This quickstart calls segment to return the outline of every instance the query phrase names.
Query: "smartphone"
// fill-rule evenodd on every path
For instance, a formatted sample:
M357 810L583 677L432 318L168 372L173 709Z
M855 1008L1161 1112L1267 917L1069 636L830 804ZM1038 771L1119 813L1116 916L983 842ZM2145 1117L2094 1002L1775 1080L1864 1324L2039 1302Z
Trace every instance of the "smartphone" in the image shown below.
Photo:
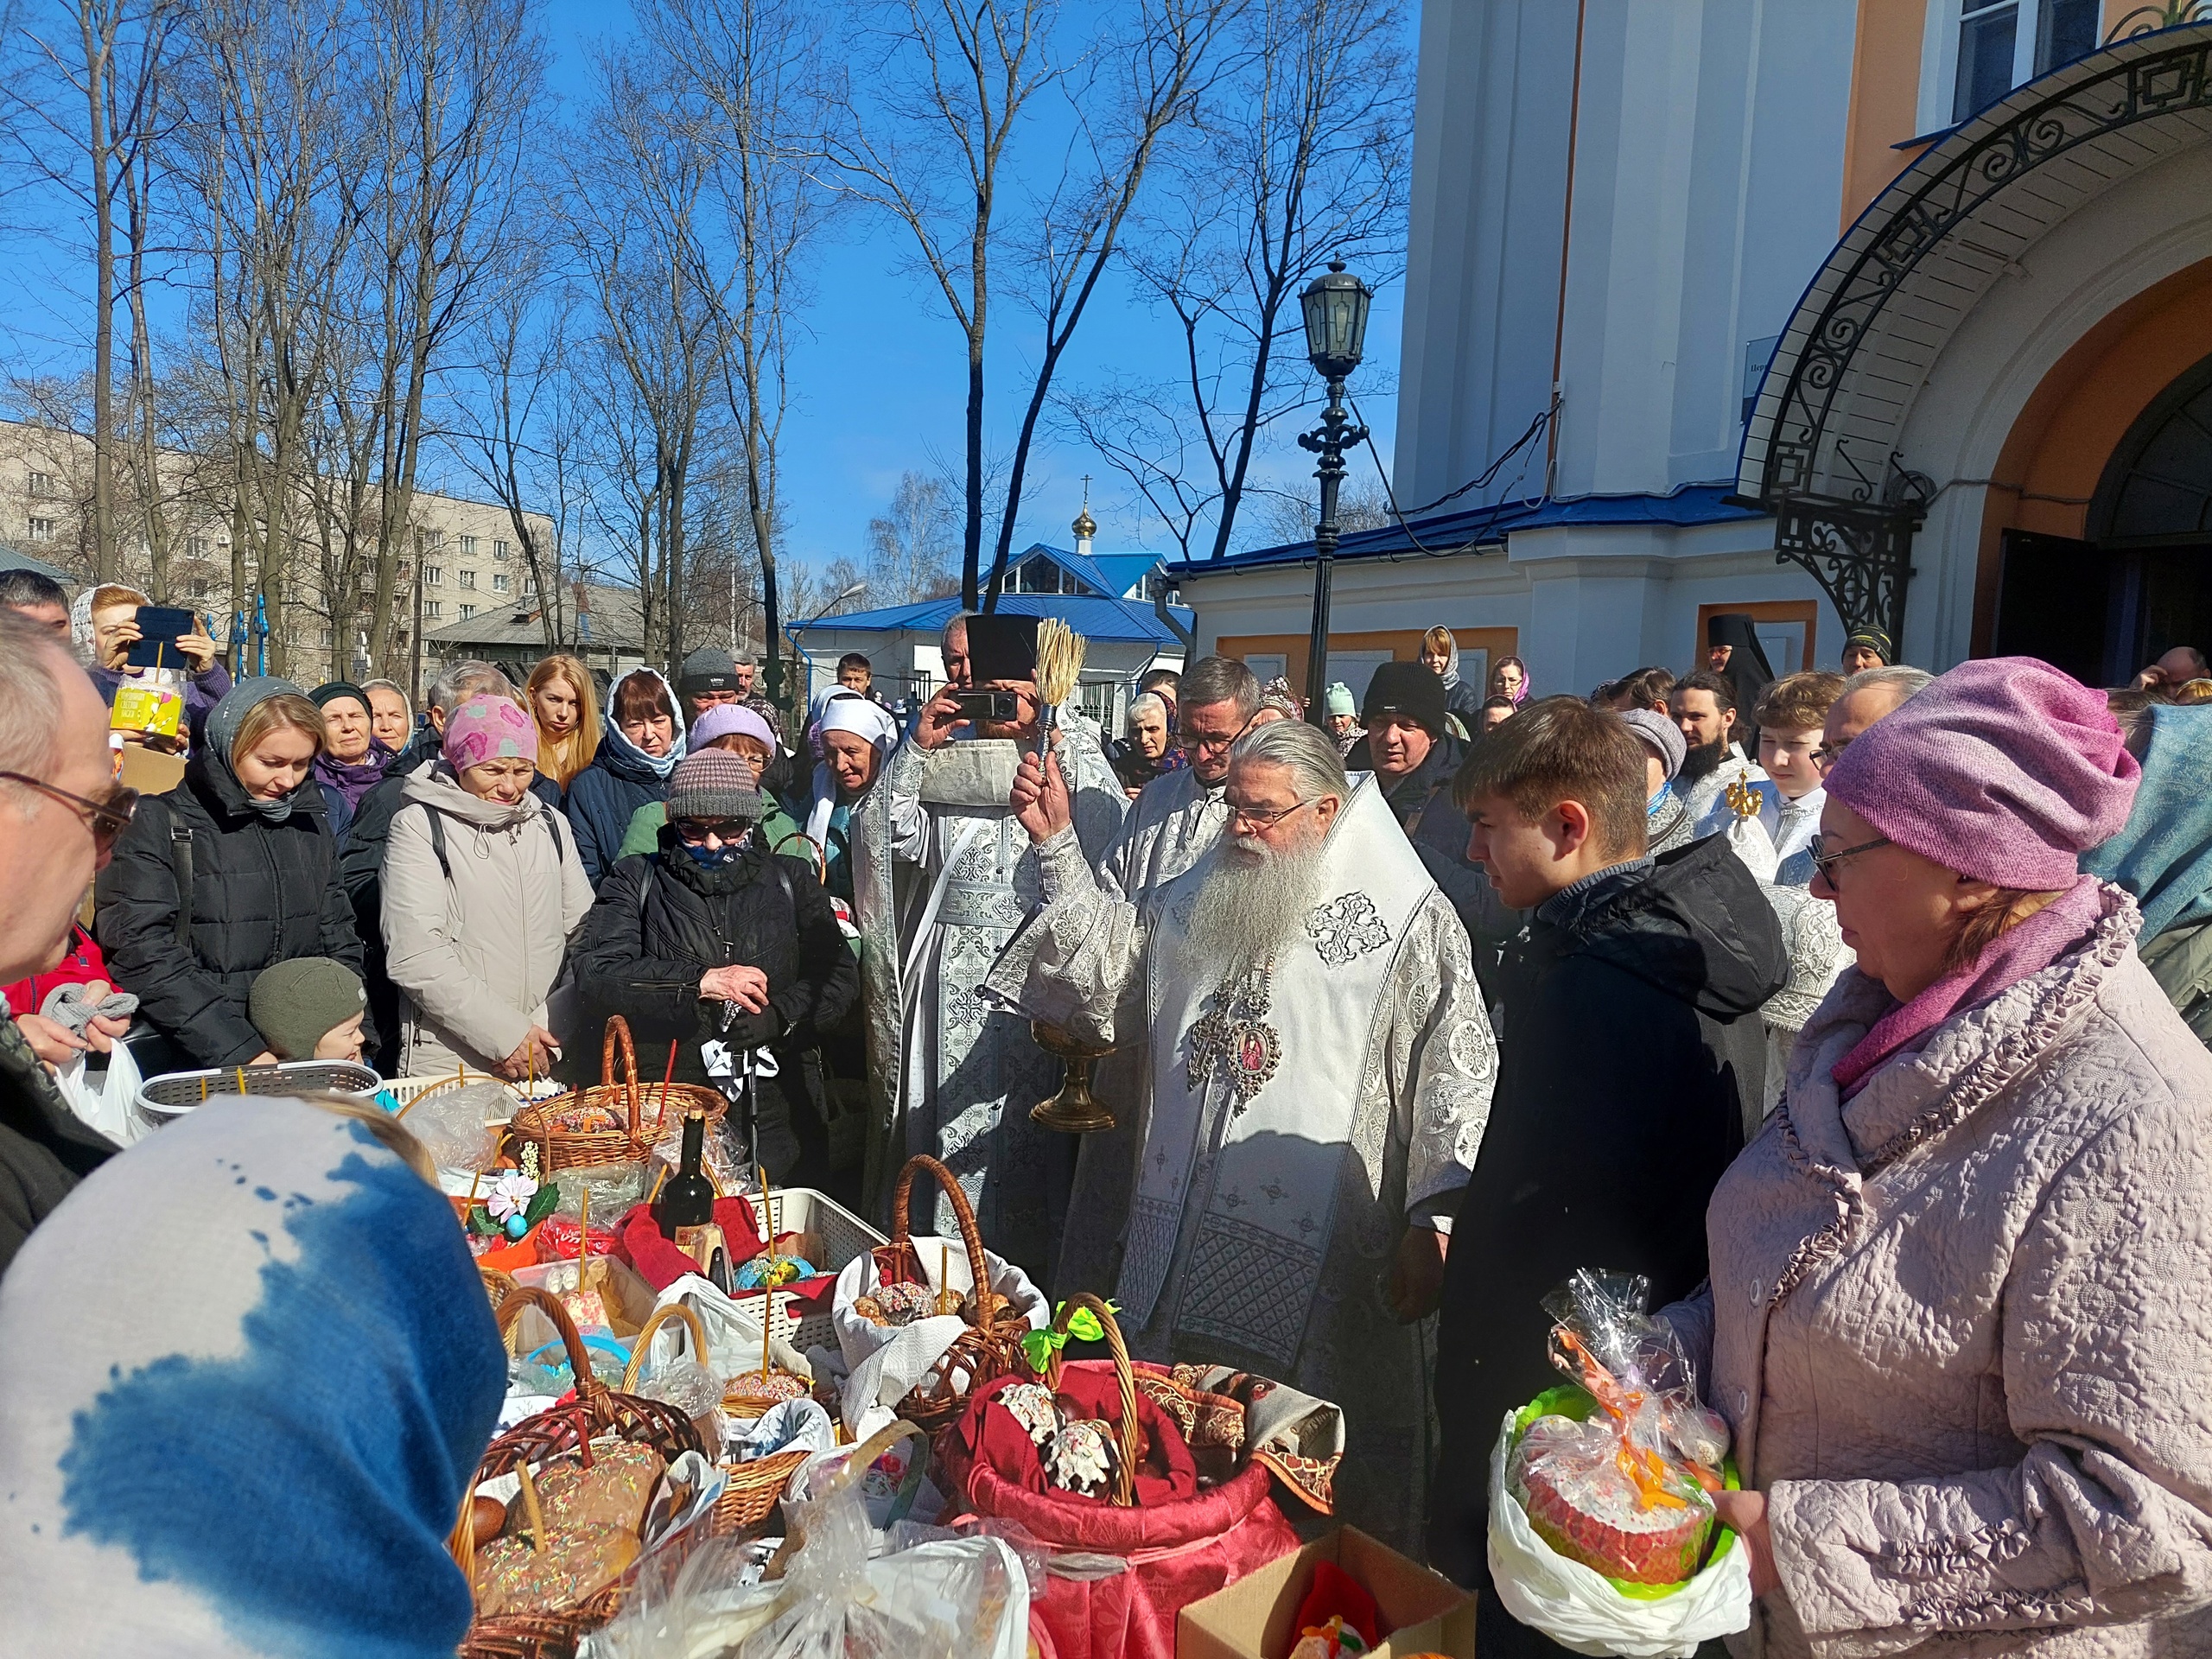
M962 718L971 724L981 722L1014 723L1020 719L1018 693L1001 690L959 692L957 698Z
M193 664L176 647L176 639L194 631L194 614L189 608L141 605L133 613L142 637L129 646L125 664L134 667L162 667L188 671Z

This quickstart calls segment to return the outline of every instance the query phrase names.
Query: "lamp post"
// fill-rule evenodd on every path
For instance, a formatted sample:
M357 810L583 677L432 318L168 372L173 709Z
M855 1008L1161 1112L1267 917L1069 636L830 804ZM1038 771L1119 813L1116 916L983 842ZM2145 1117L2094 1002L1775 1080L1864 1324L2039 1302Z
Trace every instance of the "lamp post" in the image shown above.
M1319 516L1315 531L1315 576L1306 682L1307 718L1325 731L1325 700L1332 557L1338 540L1336 519L1345 448L1367 439L1365 427L1350 427L1342 398L1345 379L1360 362L1372 292L1339 261L1332 261L1327 272L1309 284L1300 296L1311 365L1327 384L1328 401L1319 429L1299 435L1299 446L1319 455L1316 474L1320 485Z
M832 597L810 616L786 626L786 636L800 660L806 664L804 702L810 703L811 683L811 662L797 637L798 630L823 618L848 601L855 598L866 591L868 584L864 579L853 583Z

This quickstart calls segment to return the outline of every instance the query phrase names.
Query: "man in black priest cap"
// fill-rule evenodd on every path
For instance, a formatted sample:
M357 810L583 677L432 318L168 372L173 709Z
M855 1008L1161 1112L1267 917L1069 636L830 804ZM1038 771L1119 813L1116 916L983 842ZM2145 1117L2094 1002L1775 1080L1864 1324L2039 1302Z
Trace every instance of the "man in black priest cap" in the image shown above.
M948 687L922 709L910 740L893 753L878 789L889 810L864 817L854 864L863 939L897 906L899 1090L888 1120L872 1125L868 1199L880 1218L890 1205L890 1182L906 1156L927 1152L951 1168L975 1208L986 1243L1044 1284L1050 1283L1074 1173L1076 1139L1033 1124L1029 1109L1061 1087L1062 1065L1033 1042L1027 1019L985 1001L980 982L1040 900L1038 854L1007 804L1021 753L1034 747L1039 728L1036 617L999 613L974 616L966 626L973 685L965 693ZM1053 730L1060 766L1074 788L1074 831L1094 867L1112 842L1128 802L1088 724L1062 720ZM913 1231L956 1235L954 1218L929 1182L917 1180L912 1192ZM996 694L1001 709L963 708L962 700Z

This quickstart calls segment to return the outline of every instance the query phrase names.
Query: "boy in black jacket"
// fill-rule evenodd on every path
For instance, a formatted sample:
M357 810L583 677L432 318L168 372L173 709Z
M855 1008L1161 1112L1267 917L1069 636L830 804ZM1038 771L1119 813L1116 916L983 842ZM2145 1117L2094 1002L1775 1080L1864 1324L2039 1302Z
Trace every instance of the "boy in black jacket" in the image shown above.
M1491 1589L1484 1556L1489 1460L1504 1415L1560 1379L1548 1363L1542 1296L1580 1266L1649 1275L1655 1307L1689 1294L1706 1275L1705 1209L1713 1187L1742 1145L1742 1100L1760 1098L1764 1036L1756 1012L1786 981L1786 958L1772 908L1722 836L1710 836L1652 860L1645 855L1645 781L1642 745L1618 716L1566 696L1532 704L1475 746L1454 786L1472 827L1469 849L1506 906L1535 911L1528 937L1507 950L1501 975L1501 1067L1489 1125L1453 1228L1440 1313L1436 1386L1444 1436L1430 1521L1430 1557L1440 1571L1481 1591L1478 1647L1487 1656L1561 1650L1510 1619Z

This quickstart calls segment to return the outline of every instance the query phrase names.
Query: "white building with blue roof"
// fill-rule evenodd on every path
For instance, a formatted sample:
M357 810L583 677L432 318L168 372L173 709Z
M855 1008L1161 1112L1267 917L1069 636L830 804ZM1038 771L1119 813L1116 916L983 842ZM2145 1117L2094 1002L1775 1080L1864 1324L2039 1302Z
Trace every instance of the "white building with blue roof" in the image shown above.
M1012 559L997 608L1003 613L1057 617L1089 642L1077 701L1082 712L1118 734L1137 679L1153 668L1181 669L1192 620L1190 610L1171 601L1161 560L1151 553L1096 554L1090 548L1093 524L1087 512L1074 523L1074 550L1035 543ZM896 606L837 614L795 626L790 632L805 662L808 696L836 681L836 664L848 652L868 658L875 688L889 699L925 700L946 683L941 640L945 624L962 609L957 594Z

